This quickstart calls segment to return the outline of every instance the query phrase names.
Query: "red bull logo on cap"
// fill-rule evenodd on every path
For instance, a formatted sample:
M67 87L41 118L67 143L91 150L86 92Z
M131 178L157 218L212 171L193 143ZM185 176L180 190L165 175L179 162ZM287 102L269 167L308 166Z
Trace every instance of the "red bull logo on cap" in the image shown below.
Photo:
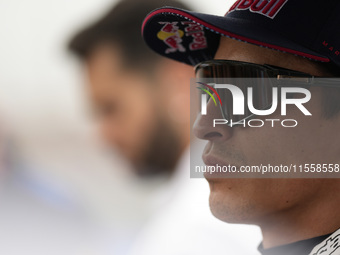
M192 43L189 44L189 48L191 51L205 49L203 48L207 48L207 42L203 28L203 27L193 22L182 22L183 25L186 25L185 32L186 32L186 36L192 36L193 40Z
M181 52L186 52L187 49L183 46L183 37L190 38L187 48L191 51L201 50L202 49L207 48L207 41L203 27L193 22L185 21L178 23L180 22L159 22L159 24L163 25L161 29L157 34L157 38L163 41L168 47L165 51L165 54L173 53L178 51ZM179 29L179 25L183 26L183 30Z
M234 4L227 13L227 14L232 12L235 11L248 10L254 13L257 13L265 16L272 19L276 16L281 9L288 0L239 0L234 3Z
M180 30L178 26L177 25L178 22L160 22L158 23L164 25L161 30L157 33L157 37L165 43L165 44L170 47L164 52L167 54L172 53L178 51L183 52L187 51L186 50L181 43L182 43L182 39L181 39L184 35L184 31Z

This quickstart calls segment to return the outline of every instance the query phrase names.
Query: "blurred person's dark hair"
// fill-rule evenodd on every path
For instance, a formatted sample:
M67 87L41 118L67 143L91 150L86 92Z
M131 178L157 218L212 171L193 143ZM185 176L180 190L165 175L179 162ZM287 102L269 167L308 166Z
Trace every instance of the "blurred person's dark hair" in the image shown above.
M188 6L178 1L172 0L122 0L117 4L102 18L93 24L81 31L73 37L69 44L69 49L81 59L84 60L88 58L92 51L98 44L105 43L111 44L114 46L118 46L122 54L125 67L151 71L153 68L162 57L155 53L147 47L143 39L142 39L140 31L143 20L148 13L154 9L162 6L169 5L184 9L189 9Z

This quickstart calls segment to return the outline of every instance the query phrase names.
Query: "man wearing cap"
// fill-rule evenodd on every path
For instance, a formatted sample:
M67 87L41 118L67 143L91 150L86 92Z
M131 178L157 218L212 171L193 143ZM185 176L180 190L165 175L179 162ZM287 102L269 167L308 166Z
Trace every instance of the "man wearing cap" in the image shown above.
M142 29L144 39L151 48L162 55L190 65L196 65L197 78L269 78L275 80L271 88L274 92L282 88L278 85L281 78L301 78L308 88L293 88L306 94L291 93L293 99L305 101L300 104L287 105L286 114L278 109L265 116L243 112L237 115L222 90L217 90L222 107L215 107L213 100L208 101L206 108L208 113L199 115L194 126L194 132L197 137L208 141L203 153L203 160L207 166L222 165L231 165L240 170L243 165L251 166L267 164L301 166L301 172L307 173L311 165L325 163L325 172L332 172L332 175L318 175L317 179L310 174L285 176L290 178L228 178L221 176L205 174L210 186L210 205L212 213L218 218L228 223L243 223L259 225L262 231L263 240L258 249L264 255L285 254L340 255L340 183L338 167L340 162L340 137L338 133L340 125L340 84L335 78L340 74L340 61L339 18L340 2L333 0L322 1L292 0L237 0L224 17L197 13L169 7L154 10L145 18ZM245 124L255 117L260 122L269 119L281 121L283 117L295 121L297 125L290 127L265 123L255 128ZM171 31L173 35L171 39L160 37L161 31ZM321 82L315 77L332 77L332 84ZM223 119L227 125L213 125L214 119ZM269 97L262 92L253 95L259 101L260 96L266 100ZM238 84L234 86L241 91L250 91ZM233 126L229 124L235 120L240 124ZM281 104L286 98L280 97Z

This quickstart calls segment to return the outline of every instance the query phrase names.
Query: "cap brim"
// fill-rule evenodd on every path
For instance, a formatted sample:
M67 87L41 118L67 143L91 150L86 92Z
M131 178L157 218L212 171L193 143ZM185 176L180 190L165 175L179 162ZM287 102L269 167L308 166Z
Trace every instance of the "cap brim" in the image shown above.
M203 61L209 60L213 59L218 47L221 35L260 46L308 58L314 60L325 62L329 62L329 58L297 44L272 30L265 29L257 24L254 24L249 21L237 19L226 16L218 16L198 13L170 7L166 7L157 9L150 13L145 19L142 26L142 34L147 45L158 53L169 58L191 65L195 65Z

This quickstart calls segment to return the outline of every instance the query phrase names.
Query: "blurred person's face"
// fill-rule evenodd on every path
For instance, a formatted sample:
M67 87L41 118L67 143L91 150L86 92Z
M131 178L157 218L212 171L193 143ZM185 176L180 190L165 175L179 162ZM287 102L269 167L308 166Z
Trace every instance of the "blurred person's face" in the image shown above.
M296 119L299 124L294 128L283 128L280 124L273 127L266 125L260 128L231 127L224 125L211 126L213 119L222 119L219 108L213 105L212 100L208 101L207 115L201 115L197 118L194 128L195 135L208 141L203 153L203 159L207 165L229 165L239 166L243 165L258 166L264 163L274 165L284 165L308 163L339 163L340 148L338 131L340 124L339 118L327 119L323 118L321 94L320 88L311 88L313 98L305 105L313 115L306 118L297 107L291 106L287 111L286 119ZM334 180L306 179L250 179L212 178L206 175L211 189L210 200L211 210L216 217L228 222L240 222L253 223L264 226L274 226L285 223L287 218L295 219L294 224L302 224L306 219L302 211L328 196L329 188L340 182ZM319 70L308 61L304 59L222 37L215 59L235 60L263 64L269 64L316 75L320 75ZM270 116L265 117L272 119L281 119L280 112L275 112ZM281 220L277 220L280 215L286 217ZM261 119L261 115L256 117Z
M5 144L4 139L5 141L4 133L0 125L0 179L2 178L5 173L6 168L8 168L8 162L6 162L5 153Z
M115 147L129 160L134 164L137 173L142 174L150 174L173 169L183 148L185 142L182 138L180 132L175 128L172 120L169 116L167 98L164 92L160 89L162 81L154 77L152 79L143 73L128 69L123 66L121 57L118 49L111 46L100 45L94 50L87 61L87 71L90 83L90 93L97 113L102 135L109 144Z
M1 173L4 167L4 161L3 154L4 156L3 149L4 149L3 146L2 138L1 129L0 130L0 179L1 177Z

